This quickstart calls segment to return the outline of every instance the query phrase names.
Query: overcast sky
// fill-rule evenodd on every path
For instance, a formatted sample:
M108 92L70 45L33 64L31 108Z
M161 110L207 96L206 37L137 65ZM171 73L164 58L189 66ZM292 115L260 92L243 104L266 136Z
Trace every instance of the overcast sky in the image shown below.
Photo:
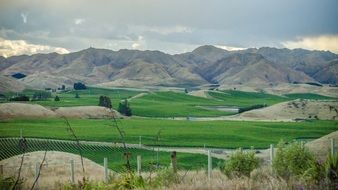
M201 45L213 45L227 49L233 49L263 46L328 50L338 53L338 0L207 0L94 0L0 0L0 55L7 56L19 54L29 54L41 52L53 52L64 53L76 51L90 47L117 50L121 49L160 50L171 54L189 51Z

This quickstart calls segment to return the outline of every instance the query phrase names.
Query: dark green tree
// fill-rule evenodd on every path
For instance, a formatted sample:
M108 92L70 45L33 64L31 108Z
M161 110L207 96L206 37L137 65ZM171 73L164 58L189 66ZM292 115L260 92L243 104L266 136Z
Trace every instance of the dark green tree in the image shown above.
M112 104L110 98L106 96L100 96L99 101L99 106L110 108L112 108Z
M75 98L80 98L79 94L78 93L77 91L75 94Z
M55 96L54 101L60 101L60 98L57 96Z
M125 100L119 103L118 111L122 114L126 116L130 116L132 115L132 111L126 98Z
M48 99L49 98L51 98L51 94L50 92L38 91L39 92L35 92L32 97L32 101L44 101Z
M76 83L74 83L73 88L76 90L82 90L87 89L86 85L80 82Z

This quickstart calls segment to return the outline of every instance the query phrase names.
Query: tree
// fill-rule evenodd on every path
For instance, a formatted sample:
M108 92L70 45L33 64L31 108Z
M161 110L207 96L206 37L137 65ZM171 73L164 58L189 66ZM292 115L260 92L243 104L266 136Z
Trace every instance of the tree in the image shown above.
M60 101L60 99L57 95L54 100L55 101Z
M125 100L119 103L118 111L122 114L126 116L130 116L132 115L132 111L126 98Z
M35 92L32 97L32 101L43 101L49 99L47 98L51 98L51 94L50 92L40 91L39 92Z
M20 96L13 97L8 100L12 101L29 101L29 97L25 95L18 95Z
M80 98L79 94L78 93L77 91L75 94L75 98Z
M110 98L106 96L100 96L99 101L99 106L105 107L108 108L112 109L110 108L112 108L112 104Z
M80 82L77 83L74 83L74 89L76 90L80 90L87 89L87 87L85 86L86 85Z
M185 93L188 93L188 89L185 88Z

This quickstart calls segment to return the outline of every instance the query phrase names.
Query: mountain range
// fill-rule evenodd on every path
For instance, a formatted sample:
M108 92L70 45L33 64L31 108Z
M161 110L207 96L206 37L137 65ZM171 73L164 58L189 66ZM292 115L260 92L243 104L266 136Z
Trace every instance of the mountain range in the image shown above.
M16 80L31 87L40 88L54 88L63 85L72 86L74 82L82 82L89 85L138 87L143 86L164 86L187 87L209 84L230 85L261 85L271 86L282 83L312 83L337 85L338 67L338 55L327 51L312 51L301 49L281 49L266 47L258 49L254 48L236 51L228 51L209 45L205 45L187 53L171 55L158 51L144 51L123 49L118 51L90 48L77 52L66 54L59 54L55 53L13 56L8 58L0 57L0 75L7 78L18 72L27 76Z

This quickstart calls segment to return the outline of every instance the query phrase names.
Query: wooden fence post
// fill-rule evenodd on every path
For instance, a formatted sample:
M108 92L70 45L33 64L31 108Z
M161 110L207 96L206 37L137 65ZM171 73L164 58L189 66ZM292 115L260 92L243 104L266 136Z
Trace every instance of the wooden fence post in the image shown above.
M272 144L270 144L270 161L272 166L272 162L274 157L274 145Z
M174 174L175 173L177 173L177 164L176 155L176 151L173 151L171 154L171 160Z
M212 151L208 150L208 180L212 179L211 178L212 166L212 161L211 152Z
M74 168L74 160L70 160L70 165L71 169L70 167L71 171L70 169L71 173L71 183L73 183L74 185L75 181Z
M109 179L108 172L108 158L105 157L104 160L104 182L107 183L108 183Z
M140 177L141 175L141 155L137 155L137 173Z
M335 154L335 140L336 139L332 138L330 140L331 144L330 142L331 146L331 155L334 156Z

